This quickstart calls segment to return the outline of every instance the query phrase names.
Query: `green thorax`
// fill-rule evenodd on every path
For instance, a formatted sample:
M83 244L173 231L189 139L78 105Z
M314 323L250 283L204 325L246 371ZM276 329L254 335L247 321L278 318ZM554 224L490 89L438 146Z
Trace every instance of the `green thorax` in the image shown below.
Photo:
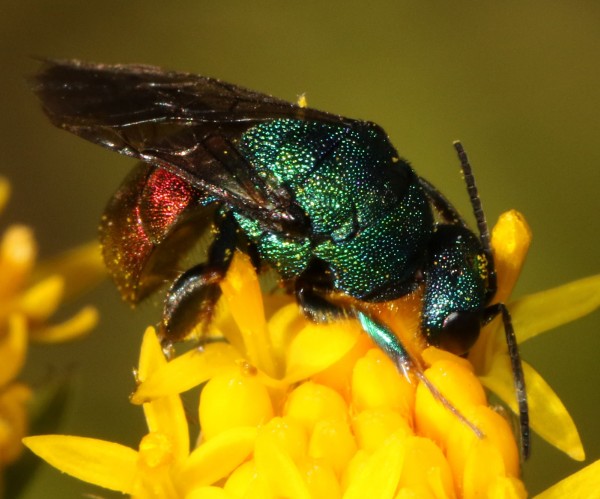
M305 239L294 239L262 229L257 222L236 213L237 220L257 246L262 258L270 262L285 280L296 277L306 268L312 258L319 258L328 263L334 274L336 289L359 298L390 282L402 282L410 277L418 265L424 242L429 238L432 222L431 211L414 173L408 164L398 159L396 152L381 129L369 123L357 122L350 126L286 119L280 119L254 126L244 133L239 144L240 153L250 162L258 175L275 181L292 192L296 202L308 216L312 229Z

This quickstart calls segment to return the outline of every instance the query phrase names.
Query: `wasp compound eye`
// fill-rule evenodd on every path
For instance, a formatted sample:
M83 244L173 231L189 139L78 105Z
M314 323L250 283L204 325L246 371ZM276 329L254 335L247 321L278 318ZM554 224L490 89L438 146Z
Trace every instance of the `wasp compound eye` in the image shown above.
M452 313L445 319L441 330L438 337L440 347L457 355L462 355L468 352L477 339L479 335L481 324L481 318L479 313L474 311L460 311Z

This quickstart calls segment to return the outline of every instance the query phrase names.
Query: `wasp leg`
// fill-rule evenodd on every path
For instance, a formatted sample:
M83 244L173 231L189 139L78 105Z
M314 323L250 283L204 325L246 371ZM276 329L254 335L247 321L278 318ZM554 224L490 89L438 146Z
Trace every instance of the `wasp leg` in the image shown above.
M355 316L352 310L344 308L331 302L324 296L333 289L333 282L331 277L331 273L327 268L327 264L316 259L295 281L295 292L296 298L304 314L311 320L318 323L324 323Z
M194 329L201 325L201 332L205 331L213 315L216 304L221 294L219 283L224 279L234 254L236 246L237 225L231 213L226 212L216 214L217 219L215 223L215 238L209 247L207 261L191 268L185 272L174 282L169 291L164 305L161 334L164 343L182 340Z
M500 313L502 316L506 339L513 377L518 407L520 430L520 440L522 457L525 461L529 456L530 452L530 433L528 403L523 368L516 338L512 324L512 320L509 312L506 306L502 303L498 303L490 306L485 309L484 323L487 323Z
M464 424L470 428L478 438L483 438L483 432L463 415L428 379L420 362L411 356L397 336L391 330L362 311L349 306L339 305L328 301L325 293L333 287L329 274L322 272L318 265L309 267L296 281L296 293L297 299L307 317L313 321L321 323L343 318L357 318L360 322L363 329L394 363L399 371L411 382L411 372L422 383L441 404Z
M318 323L325 323L345 318L352 317L355 315L351 309L346 309L330 302L325 298L314 288L307 286L297 285L295 290L296 298L304 314L312 321Z
M423 368L417 360L412 357L402 344L398 337L388 328L367 315L363 311L358 311L357 316L363 329L370 337L388 356L396 365L399 371L411 382L410 373L414 374L420 382L422 382L431 393L433 397L464 424L470 428L478 438L483 438L484 434L479 428L470 421L449 401L425 375Z

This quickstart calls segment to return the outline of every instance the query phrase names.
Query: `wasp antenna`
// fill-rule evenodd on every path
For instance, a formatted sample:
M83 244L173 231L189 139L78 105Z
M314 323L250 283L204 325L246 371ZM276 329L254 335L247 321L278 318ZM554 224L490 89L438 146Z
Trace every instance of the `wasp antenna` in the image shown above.
M437 401L443 405L445 409L452 413L455 417L473 431L476 436L481 439L485 437L485 434L472 422L461 413L437 388L434 384L430 382L421 369L414 366L410 368L411 372L414 372L417 377L426 387Z
M455 141L453 144L459 158L470 201L472 206L480 238L485 255L488 260L489 278L488 286L490 290L491 295L495 294L497 285L493 262L493 255L491 247L491 239L488 226L470 163L467 155L460 141Z

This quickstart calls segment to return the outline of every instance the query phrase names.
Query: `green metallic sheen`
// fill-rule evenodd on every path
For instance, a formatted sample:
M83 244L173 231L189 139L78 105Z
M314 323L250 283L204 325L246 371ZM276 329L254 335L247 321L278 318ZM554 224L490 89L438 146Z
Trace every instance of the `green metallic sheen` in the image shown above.
M356 298L368 299L370 294L377 294L379 300L389 297L376 291L390 288L390 297L406 293L413 284L411 278L424 261L423 250L432 234L433 218L428 201L418 183L418 178L408 164L398 159L396 151L380 128L372 124L360 122L350 126L286 119L278 119L251 127L240 137L239 151L261 177L271 178L294 193L296 202L305 212L311 223L311 237L300 240L270 231L263 232L258 223L237 212L234 217L249 237L257 246L261 258L267 261L286 279L299 276L315 257L328 263L332 272L336 289Z
M443 329L445 319L454 311L471 311L478 314L485 308L487 297L486 293L487 285L486 277L487 273L487 263L479 241L473 233L467 229L454 226L440 226L434 235L430 243L430 261L426 263L427 269L425 284L426 293L424 297L422 326L430 342L437 344L436 337Z
M427 220L429 212L429 207L417 186L412 184L400 205L377 223L367 228L349 241L338 243L331 240L316 247L315 255L328 262L336 271L336 287L343 290L351 290L350 295L361 298L391 283L395 283L394 289L398 289L402 283L411 278L422 263L423 254L421 250L426 239L430 237L431 221Z
M374 320L364 313L359 311L357 315L363 329L376 344L380 348L391 358L395 360L405 360L409 358L408 352L407 352L398 338L392 331L382 324Z
M268 260L275 270L277 270L283 279L290 279L299 275L308 267L312 254L310 239L294 239L272 232L263 232L259 224L256 220L249 219L238 212L234 212L234 216L248 237L256 243L261 257Z

